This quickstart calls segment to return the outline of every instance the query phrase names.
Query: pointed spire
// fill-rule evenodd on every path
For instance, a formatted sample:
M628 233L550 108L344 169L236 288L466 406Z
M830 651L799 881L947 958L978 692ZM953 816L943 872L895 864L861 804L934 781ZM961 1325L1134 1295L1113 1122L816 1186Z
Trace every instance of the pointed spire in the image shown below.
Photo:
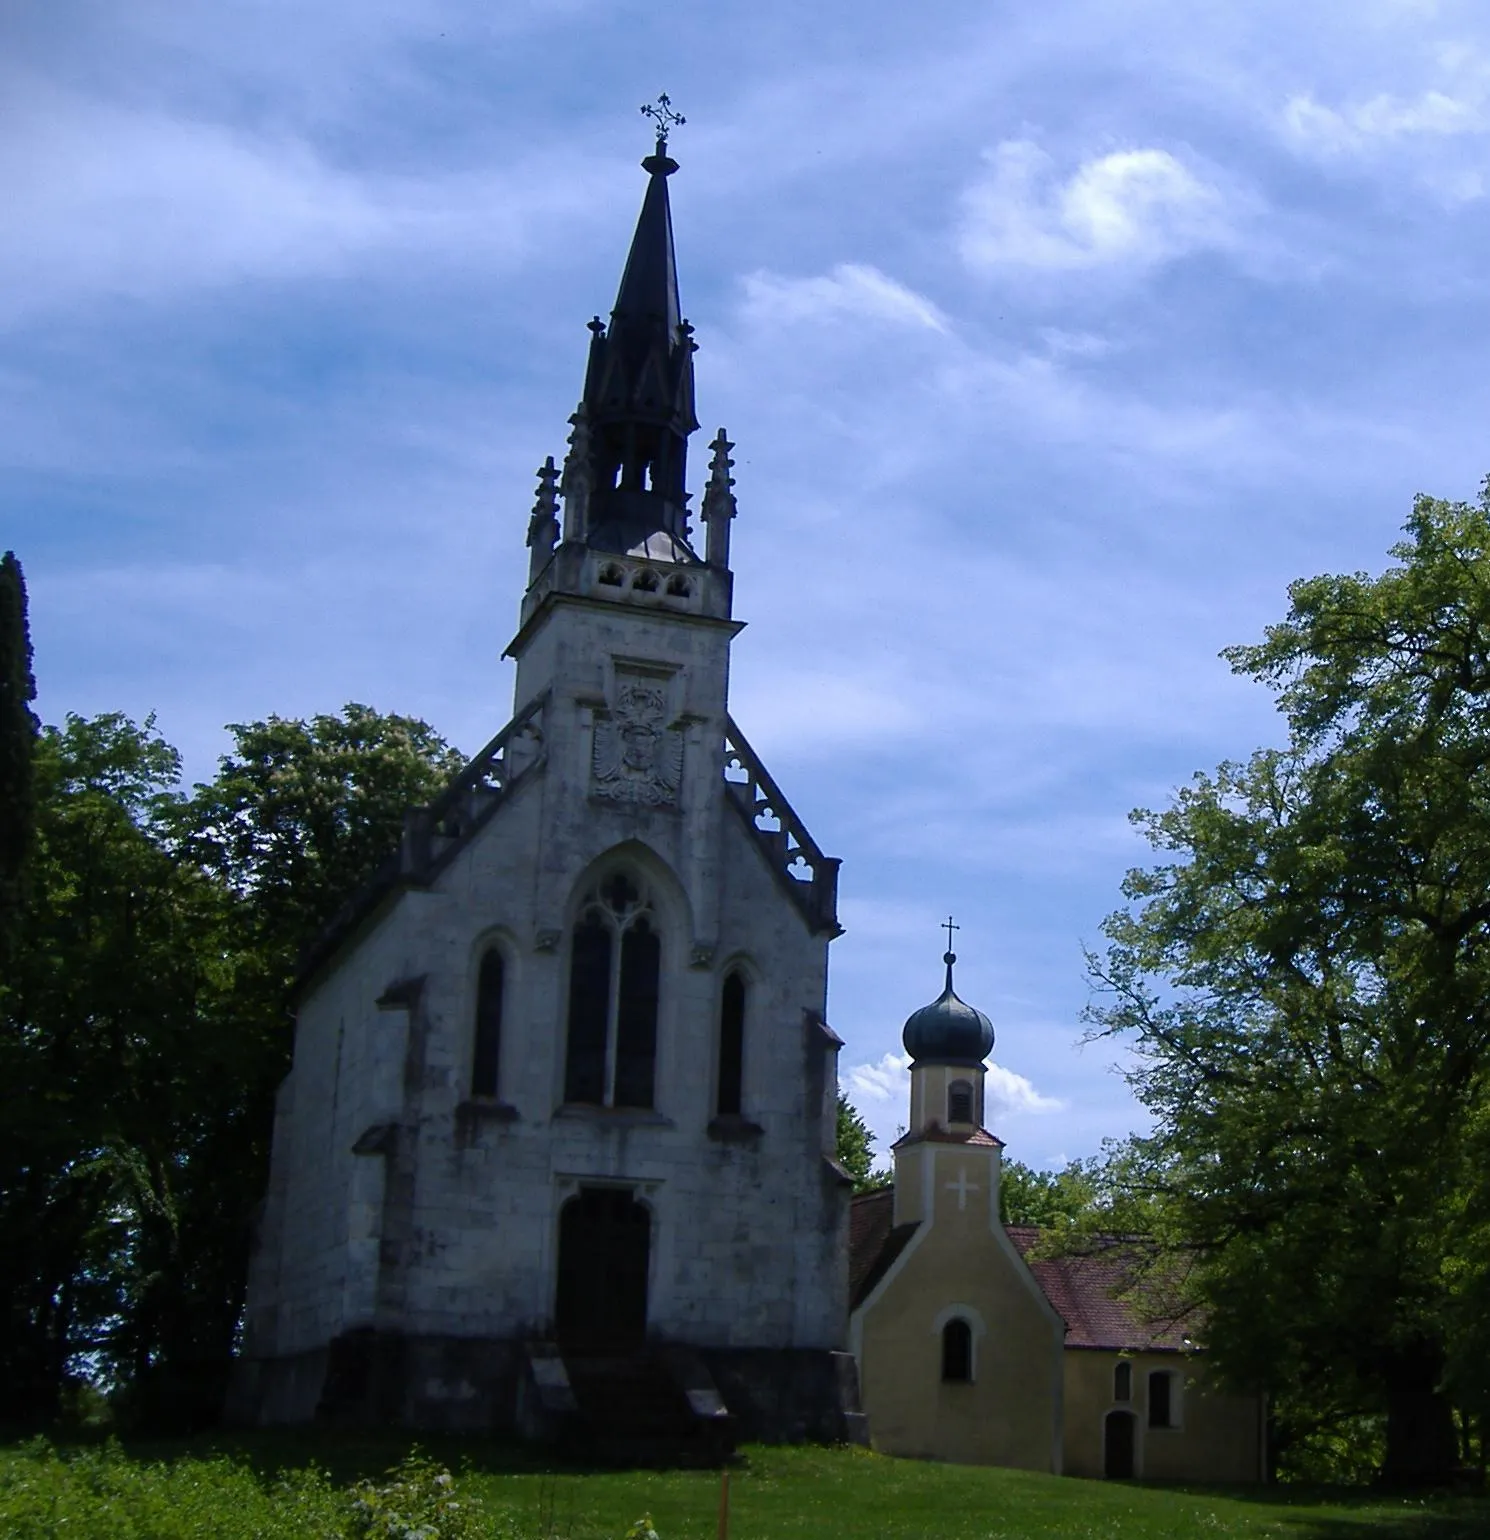
M600 548L623 552L644 545L660 534L677 547L677 559L691 559L686 543L685 483L687 438L698 426L694 411L691 327L681 317L667 179L679 168L666 151L668 130L683 121L663 95L656 107L643 109L657 122L656 152L641 163L650 176L609 324L595 317L583 398L590 434L591 499L585 538Z
M735 447L721 426L710 446L712 453L709 477L703 498L700 516L706 527L706 561L712 566L727 568L729 564L730 526L737 512L736 500L732 491L734 480L730 473L734 464L729 452Z
M667 180L678 168L678 163L665 153L665 140L659 138L656 153L640 163L649 174L649 181L612 313L612 331L619 319L662 324L671 338L682 322Z
M535 501L528 528L527 544L530 548L529 586L533 583L551 559L553 548L560 536L556 484L559 474L551 454L537 472L539 480L535 495Z

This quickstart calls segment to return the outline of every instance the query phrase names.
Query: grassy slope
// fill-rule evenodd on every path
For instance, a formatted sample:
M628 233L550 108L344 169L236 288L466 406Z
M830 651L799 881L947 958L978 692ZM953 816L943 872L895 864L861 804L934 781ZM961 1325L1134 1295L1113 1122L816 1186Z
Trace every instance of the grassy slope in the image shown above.
M903 1540L1171 1540L1189 1536L1270 1536L1277 1540L1483 1540L1490 1535L1490 1500L1402 1500L1361 1493L1309 1493L1283 1489L1250 1494L1086 1482L1009 1471L892 1460L853 1450L754 1449L732 1476L732 1540L816 1540L835 1536ZM295 1504L264 1491L262 1507L246 1471L199 1463L210 1452L228 1453L250 1462L261 1474L314 1464L330 1468L338 1480L379 1473L408 1447L392 1441L310 1436L237 1439L131 1451L137 1460L171 1459L174 1476L142 1472L134 1489L152 1498L112 1499L117 1507L141 1503L141 1513L115 1528L97 1499L82 1491L68 1494L66 1526L37 1525L35 1462L15 1450L0 1450L0 1537L62 1533L84 1540L115 1534L169 1537L210 1534L214 1501L225 1510L219 1531L292 1539L326 1531L303 1507L307 1528L297 1522ZM650 1512L662 1540L709 1540L716 1534L718 1474L690 1472L582 1473L544 1469L522 1455L484 1445L431 1442L431 1452L464 1472L461 1485L481 1498L494 1520L509 1515L518 1533L536 1540L617 1537L641 1514ZM22 1524L22 1497L13 1484L24 1469L32 1472L31 1523Z

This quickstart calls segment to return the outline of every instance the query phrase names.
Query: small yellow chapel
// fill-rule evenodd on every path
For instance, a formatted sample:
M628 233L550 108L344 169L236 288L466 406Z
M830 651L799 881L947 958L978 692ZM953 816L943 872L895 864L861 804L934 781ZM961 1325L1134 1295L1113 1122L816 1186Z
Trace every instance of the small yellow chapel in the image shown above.
M944 993L908 1018L902 1038L912 1062L909 1131L894 1145L894 1187L855 1198L851 1219L851 1340L874 1447L888 1454L1098 1477L1242 1483L1265 1480L1265 1408L1263 1396L1229 1393L1208 1386L1204 1355L1174 1321L1145 1321L1135 1300L1122 1294L1130 1259L1118 1241L1090 1256L1041 1257L1038 1229L1001 1223L999 1194L1002 1141L984 1127L985 1062L995 1042L990 1018L961 1000L953 989L954 954L947 952Z

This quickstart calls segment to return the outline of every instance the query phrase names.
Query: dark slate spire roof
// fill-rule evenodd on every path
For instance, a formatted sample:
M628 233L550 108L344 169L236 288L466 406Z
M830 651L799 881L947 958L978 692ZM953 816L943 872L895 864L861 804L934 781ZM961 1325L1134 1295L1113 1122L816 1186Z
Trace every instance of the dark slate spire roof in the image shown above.
M620 553L642 551L671 560L698 560L687 544L685 483L687 439L698 426L694 406L691 327L681 317L667 179L679 168L659 136L654 154L641 163L650 178L608 327L595 317L582 405L588 423L592 495L586 539L591 546Z
M936 1001L914 1012L907 1020L903 1029L903 1044L914 1063L980 1066L993 1047L994 1029L987 1015L962 1001L954 992L952 970L957 957L950 951L944 954L946 977L944 992Z

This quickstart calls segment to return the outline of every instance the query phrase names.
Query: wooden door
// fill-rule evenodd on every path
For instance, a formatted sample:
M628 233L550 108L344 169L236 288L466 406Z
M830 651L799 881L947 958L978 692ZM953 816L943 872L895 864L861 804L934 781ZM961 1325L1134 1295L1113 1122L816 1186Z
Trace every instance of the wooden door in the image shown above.
M650 1242L650 1212L625 1188L584 1188L564 1204L560 1215L555 1327L562 1348L594 1354L625 1353L638 1347L645 1340Z

